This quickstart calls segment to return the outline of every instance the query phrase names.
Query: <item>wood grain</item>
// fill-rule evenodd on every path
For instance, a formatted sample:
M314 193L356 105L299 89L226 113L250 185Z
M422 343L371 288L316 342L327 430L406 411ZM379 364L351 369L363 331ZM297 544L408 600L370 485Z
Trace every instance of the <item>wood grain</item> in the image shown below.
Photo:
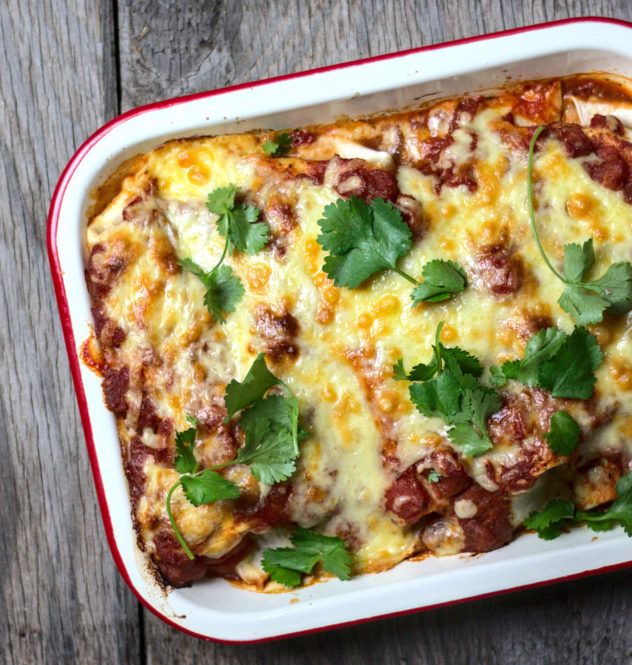
M2 381L0 392L0 569L2 577L0 596L0 662L20 665L80 663L91 664L139 662L140 653L138 605L116 571L103 532L76 407L45 251L46 215L51 192L64 166L78 145L117 110L112 11L110 3L33 1L0 3L0 155L3 176L0 180L0 370Z
M74 397L45 254L46 211L54 183L72 152L91 132L119 111L164 98L338 62L538 22L591 14L632 20L632 4L626 0L520 1L428 0L330 0L246 1L140 0L11 0L0 4L0 156L4 177L0 179L0 446L0 570L0 663L102 664L214 663L221 665L332 663L403 665L479 663L490 665L632 663L632 570L305 637L270 644L234 646L205 643L178 633L141 609L117 573L104 538Z

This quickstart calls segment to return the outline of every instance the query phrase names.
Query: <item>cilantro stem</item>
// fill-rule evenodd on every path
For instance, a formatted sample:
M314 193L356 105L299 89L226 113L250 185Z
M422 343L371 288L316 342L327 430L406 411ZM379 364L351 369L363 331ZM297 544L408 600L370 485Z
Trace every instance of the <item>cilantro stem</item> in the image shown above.
M215 471L218 469L235 464L236 463L236 459L232 459L220 464L210 467L209 468L210 470Z
M536 129L530 143L528 157L527 184L527 191L528 207L531 227L539 252L549 269L564 283L569 283L553 266L545 253L540 241L536 226L533 203L533 189L532 185L533 175L533 160L535 145L538 138L545 129L545 127L540 125Z
M397 267L397 266L393 265L391 270L393 270L401 276L408 280L410 282L415 285L418 285L418 282L411 276Z
M192 561L195 557L181 534L174 517L171 508L171 499L173 494L177 487L181 485L181 481L179 480L172 486L167 495L166 502L166 507L170 522L178 541L189 559Z
M213 268L211 272L212 272L219 268L222 264L226 256L228 250L229 244L229 239L227 235L225 242L223 251L221 256L219 260Z
M435 345L438 349L439 347L440 340L440 336L443 326L445 325L445 321L440 321L437 327L437 329L435 335ZM437 355L437 360L441 360L441 356L439 352Z
M288 386L287 384L277 377L276 376L279 385L284 389L289 398L294 398L294 396L291 390Z

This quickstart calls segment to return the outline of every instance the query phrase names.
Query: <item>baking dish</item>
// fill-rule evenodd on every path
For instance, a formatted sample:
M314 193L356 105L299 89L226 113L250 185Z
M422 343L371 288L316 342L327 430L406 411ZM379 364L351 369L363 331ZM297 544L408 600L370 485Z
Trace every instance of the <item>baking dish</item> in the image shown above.
M131 111L107 124L81 147L65 170L54 193L48 220L48 249L64 333L106 533L119 570L141 601L163 620L197 637L230 641L253 641L275 638L450 603L632 564L632 544L621 530L598 535L581 528L553 542L542 542L534 534L523 536L501 549L479 557L462 556L405 562L385 573L357 577L348 583L335 580L283 594L252 594L221 579L206 580L165 595L153 578L142 553L137 549L114 418L103 403L100 380L79 362L78 346L90 334L90 303L84 281L83 231L89 192L125 159L147 150L166 139L201 133L218 134L264 127L273 129L329 121L342 114L351 116L404 107L427 100L492 88L512 79L548 77L595 70L632 75L632 46L628 46L631 24L601 19L577 19L507 32L365 60L163 102Z

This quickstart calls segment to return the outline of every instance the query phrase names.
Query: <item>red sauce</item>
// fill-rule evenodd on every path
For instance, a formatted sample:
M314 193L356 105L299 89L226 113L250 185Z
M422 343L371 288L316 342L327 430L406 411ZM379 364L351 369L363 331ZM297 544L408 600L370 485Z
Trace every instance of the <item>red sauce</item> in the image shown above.
M397 478L385 492L385 508L395 515L405 524L413 524L431 511L432 505L431 497L418 480L414 464Z
M235 520L251 523L253 531L265 531L273 527L290 522L289 509L289 503L293 490L292 485L286 482L277 484L271 487L264 499L259 501L255 506L246 506L241 498L237 500L235 506Z
M510 512L510 504L508 498L499 492L490 492L474 483L470 488L456 497L454 501L465 500L472 502L477 508L476 514L471 518L462 519L458 518L459 523L463 530L465 537L464 552L486 552L500 547L511 540L513 529L509 520Z
M566 79L562 82L564 93L583 99L595 98L604 101L630 101L630 93L624 86L614 81L606 79L585 77L574 78Z
M263 342L265 352L271 360L278 360L285 356L295 359L298 355L299 349L295 341L299 331L299 325L297 319L290 313L285 311L281 314L277 314L264 305L257 305L255 309L255 324L257 333Z
M104 380L102 385L106 406L117 415L123 416L126 414L128 406L126 398L126 394L129 386L129 370L126 366L116 369L108 366L104 366L103 371Z
M304 146L309 145L314 142L316 138L314 134L308 130L302 129L298 129L288 132L292 140L292 146Z
M523 266L519 256L512 252L506 243L499 243L483 248L475 263L475 268L485 288L492 294L496 296L502 296L513 295L519 291L523 282Z
M380 198L393 202L397 199L399 192L394 174L389 171L368 165L364 160L356 159L343 159L335 156L330 162L330 167L334 170L336 177L334 183L334 188L344 198L355 196L369 203L375 198ZM354 186L350 187L351 182Z

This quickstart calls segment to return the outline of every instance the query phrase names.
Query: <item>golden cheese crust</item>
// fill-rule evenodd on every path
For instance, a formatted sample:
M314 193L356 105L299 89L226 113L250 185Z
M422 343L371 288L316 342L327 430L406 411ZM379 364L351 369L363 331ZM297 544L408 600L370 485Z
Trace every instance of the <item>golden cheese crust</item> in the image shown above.
M536 388L502 388L503 407L487 421L494 449L469 460L447 438L443 422L421 415L410 402L406 383L392 380L392 365L401 357L417 362L428 358L438 323L444 320L441 341L466 348L488 366L521 356L529 336L548 325L570 330L573 321L556 303L559 284L540 259L527 219L526 194L527 148L536 125L550 126L535 168L542 240L555 260L561 260L564 243L594 237L598 267L632 257L632 146L625 126L632 107L628 83L601 74L527 83L489 95L446 100L421 109L292 130L292 151L285 157L268 157L261 146L276 135L270 131L169 141L135 162L135 169L88 224L86 276L94 319L94 337L83 344L84 359L102 374L105 404L115 414L139 540L167 582L180 586L207 574L225 575L262 590L268 580L259 563L261 550L271 543L284 543L290 526L314 527L345 540L353 554L355 572L380 571L416 553L484 552L508 542L529 511L540 507L542 482L563 487L582 509L614 499L614 483L630 466L632 429L632 340L630 316L611 317L591 328L605 354L592 400L559 400ZM241 498L194 507L178 488L172 502L174 516L196 559L190 561L177 543L167 516L164 497L179 476L173 466L175 431L187 429L187 413L199 421L198 461L203 468L234 459L244 439L237 423L225 423L224 392L230 379L242 380L258 352L296 395L310 435L302 444L296 472L288 481L270 487L258 483L244 465L229 466L224 474L241 488ZM382 272L357 289L337 288L322 270L324 254L316 239L324 206L352 194L368 202L379 196L397 207L412 231L413 247L399 265L416 276L427 261L437 258L458 262L467 272L468 288L452 300L410 307L409 284L391 271ZM257 206L272 235L264 250L251 256L236 252L226 260L245 286L245 296L223 326L214 322L204 306L202 282L177 263L188 256L207 271L219 260L224 242L204 201L212 190L234 183L243 202ZM563 407L581 426L583 442L571 458L553 454L544 440L553 413ZM428 478L432 469L442 473L438 482Z

